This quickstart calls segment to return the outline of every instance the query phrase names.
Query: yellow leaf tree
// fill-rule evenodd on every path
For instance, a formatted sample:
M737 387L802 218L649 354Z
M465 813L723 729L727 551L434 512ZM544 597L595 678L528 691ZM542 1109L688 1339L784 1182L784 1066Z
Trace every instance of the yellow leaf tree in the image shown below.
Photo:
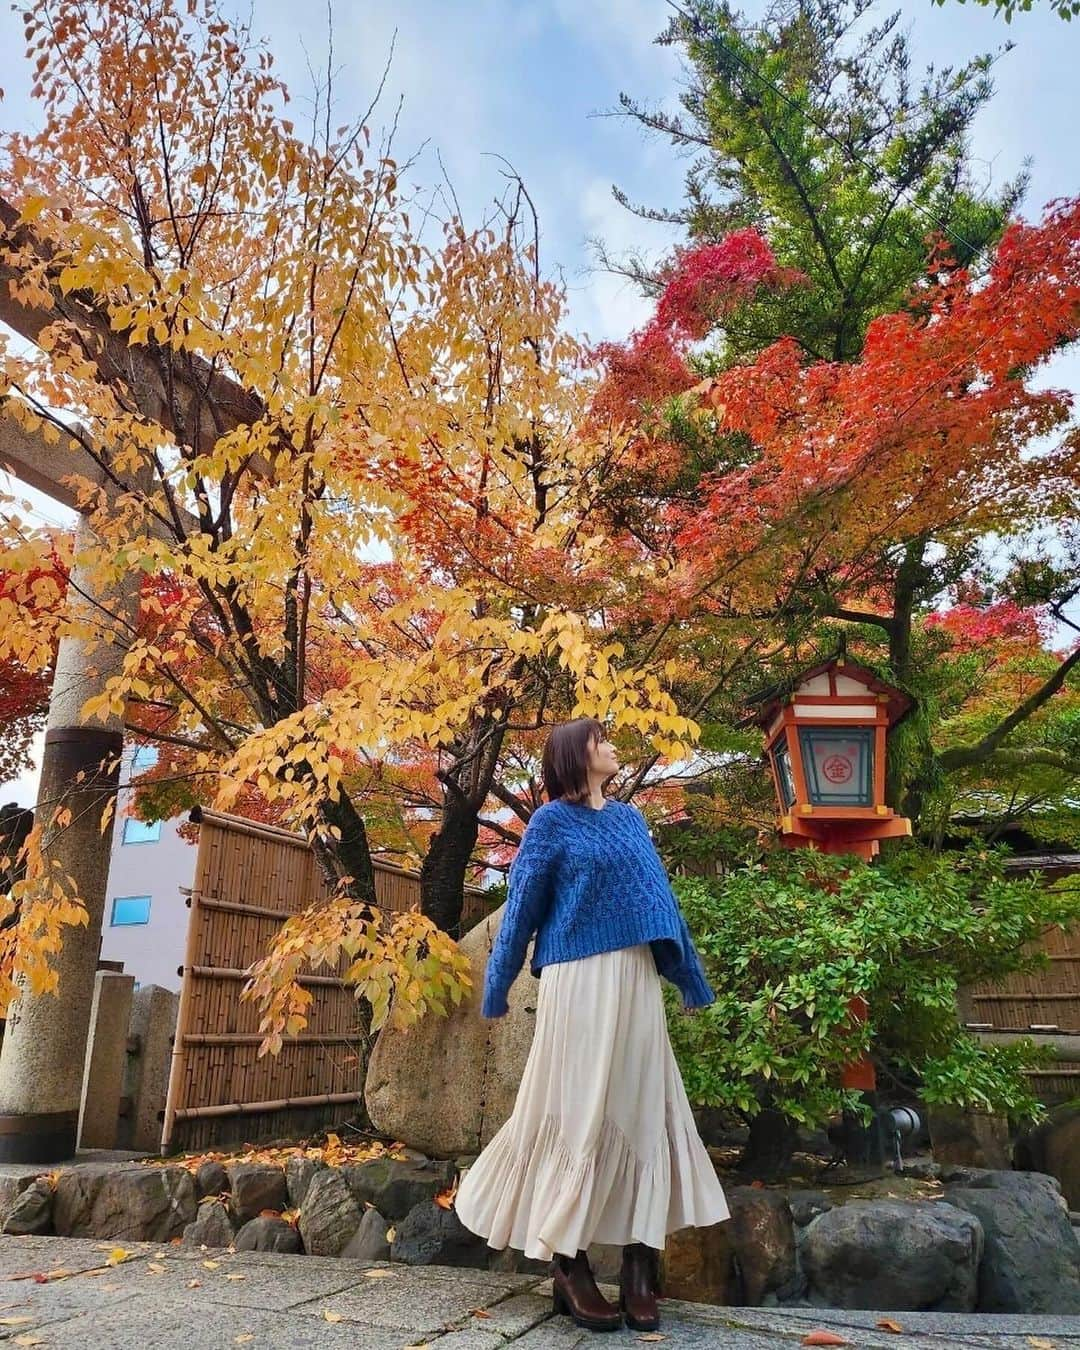
M17 609L0 637L0 653L26 662L67 633L124 646L123 668L83 716L112 716L185 756L185 773L215 785L215 804L227 808L253 789L281 818L306 831L337 898L287 929L254 979L270 1047L303 1024L299 963L350 958L350 974L380 1020L392 1005L406 1019L461 995L466 963L426 915L379 916L364 811L348 788L355 767L417 747L449 753L454 764L498 764L505 734L525 734L555 712L602 714L674 755L697 733L648 664L632 664L608 631L654 564L631 537L610 541L588 529L592 488L626 450L617 431L587 425L579 415L591 392L579 349L562 333L560 293L541 279L520 186L478 231L453 218L434 239L413 227L389 144L373 145L364 125L333 130L330 78L317 88L311 133L296 132L268 51L224 18L216 0L35 0L25 22L43 120L40 133L6 137L0 186L2 317L36 346L2 351L0 398L28 430L43 429L70 458L69 482L96 540L76 559L96 594L141 577L141 615L126 630L86 606L42 625ZM6 509L2 514L3 565L10 573L39 566L50 542ZM78 901L34 867L28 880L59 926L77 917ZM56 936L17 923L3 958L11 970L20 943L46 959ZM373 549L392 553L393 586L374 573ZM470 794L479 804L495 776L486 767Z

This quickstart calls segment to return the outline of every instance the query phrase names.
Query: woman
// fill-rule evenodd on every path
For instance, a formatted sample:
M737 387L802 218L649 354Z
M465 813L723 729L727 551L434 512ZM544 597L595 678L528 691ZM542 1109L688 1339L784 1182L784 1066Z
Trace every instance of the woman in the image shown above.
M668 1036L659 976L675 983L689 1012L715 1000L642 814L632 805L603 797L603 786L619 768L613 747L593 719L579 719L553 729L544 748L542 773L549 800L532 815L510 870L508 904L486 968L482 1016L495 1019L507 1013L507 993L524 962L529 939L537 934L530 969L540 980L534 1039L512 1114L464 1176L455 1203L460 1220L497 1250L511 1245L534 1259L553 1260L554 1306L583 1326L600 1331L626 1324L637 1330L656 1330L658 1253L668 1233L691 1226L709 1226L729 1217L724 1195L697 1131ZM623 1246L620 1307L610 1305L597 1288L585 1251L592 1242Z

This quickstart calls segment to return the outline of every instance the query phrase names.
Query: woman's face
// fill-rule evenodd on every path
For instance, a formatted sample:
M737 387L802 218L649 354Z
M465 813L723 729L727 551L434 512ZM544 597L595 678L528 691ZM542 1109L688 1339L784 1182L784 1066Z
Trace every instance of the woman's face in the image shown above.
M611 742L605 739L595 739L590 742L588 767L591 774L605 778L609 777L618 771L619 764L615 749Z

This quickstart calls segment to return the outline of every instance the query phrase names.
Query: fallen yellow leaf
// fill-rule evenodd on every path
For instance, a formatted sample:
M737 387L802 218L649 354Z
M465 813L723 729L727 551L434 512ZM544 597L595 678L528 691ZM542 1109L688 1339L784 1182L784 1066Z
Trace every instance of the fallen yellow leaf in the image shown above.
M389 1227L385 1235L385 1240L388 1244L392 1244L395 1240L396 1236L396 1227Z
M231 1272L226 1275L226 1280L244 1280L247 1276L243 1273L237 1272Z
M204 1268L211 1270L215 1270L219 1268L221 1262L210 1260L205 1260L201 1263Z
M886 1318L879 1320L876 1324L876 1328L897 1334L903 1333L903 1329L902 1325L891 1319Z
M343 1319L343 1314L324 1308L323 1315L324 1320L329 1323L340 1323Z
M637 1340L644 1342L654 1342L666 1340L665 1334L655 1332L638 1335Z
M8 1317L0 1318L0 1326L11 1326L22 1325L33 1321L32 1316L19 1316L15 1317Z
M254 1337L253 1333L241 1333L234 1338L234 1344L245 1344L253 1341Z
M192 1279L188 1282L187 1287L193 1289L201 1288L201 1282L197 1279Z
M382 1268L377 1268L364 1271L365 1278L387 1278L392 1276L394 1272L388 1269Z
M157 1275L165 1273L166 1267L158 1263L150 1262L147 1266L147 1270Z
M132 1253L128 1250L118 1246L112 1248L109 1253L108 1262L110 1266L119 1264L129 1259Z
M26 1333L13 1337L12 1344L20 1346L35 1346L44 1345L45 1341L41 1338L33 1334Z
M1048 1339L1035 1336L1027 1336L1028 1343L1034 1350L1055 1350L1056 1343Z

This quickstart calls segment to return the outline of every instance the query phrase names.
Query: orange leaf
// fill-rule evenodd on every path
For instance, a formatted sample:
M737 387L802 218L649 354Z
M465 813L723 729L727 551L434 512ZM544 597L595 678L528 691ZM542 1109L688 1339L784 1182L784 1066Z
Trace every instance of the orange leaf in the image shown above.
M903 1333L903 1329L902 1325L891 1319L883 1318L876 1323L876 1328L897 1334Z
M801 1344L812 1346L846 1346L852 1343L834 1333L823 1329L815 1329L802 1338Z
M435 1204L440 1207L446 1210L451 1210L457 1193L458 1187L457 1178L454 1183L448 1190L441 1193L435 1197Z

